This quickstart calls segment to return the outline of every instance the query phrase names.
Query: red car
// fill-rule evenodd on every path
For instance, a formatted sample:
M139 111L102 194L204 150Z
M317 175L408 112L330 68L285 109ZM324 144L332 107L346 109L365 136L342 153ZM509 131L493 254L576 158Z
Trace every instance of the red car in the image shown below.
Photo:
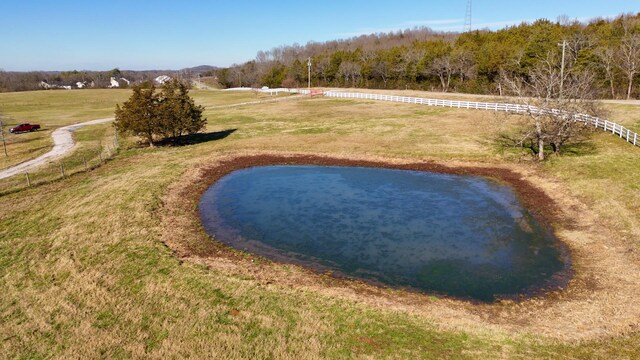
M31 131L35 131L40 129L40 125L36 124L32 124L24 123L26 124L21 124L14 127L10 129L10 133L15 133Z

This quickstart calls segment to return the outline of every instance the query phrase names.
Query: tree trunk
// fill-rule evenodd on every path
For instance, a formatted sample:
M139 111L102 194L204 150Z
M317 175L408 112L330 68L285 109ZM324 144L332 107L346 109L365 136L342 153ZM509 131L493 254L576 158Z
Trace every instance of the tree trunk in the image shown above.
M544 149L544 141L541 136L538 140L538 158L540 161L544 161L545 160Z
M610 78L609 80L610 86L611 91L612 99L616 99L615 91L615 87L613 79Z
M627 100L630 100L632 90L633 78L635 74L634 74L630 76L629 77L628 87L627 94Z
M540 161L544 161L545 157L544 152L544 140L542 134L542 126L541 124L538 120L536 123L536 132L538 140L538 158Z

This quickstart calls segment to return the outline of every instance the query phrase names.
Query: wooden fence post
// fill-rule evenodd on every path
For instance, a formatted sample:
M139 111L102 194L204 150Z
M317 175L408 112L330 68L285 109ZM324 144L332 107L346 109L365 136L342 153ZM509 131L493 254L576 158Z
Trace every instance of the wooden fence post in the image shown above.
M29 173L27 172L25 173L26 177L27 185L29 188L31 185L30 176L29 178Z
M62 163L60 164L60 168L61 176L64 177L65 177L64 164Z

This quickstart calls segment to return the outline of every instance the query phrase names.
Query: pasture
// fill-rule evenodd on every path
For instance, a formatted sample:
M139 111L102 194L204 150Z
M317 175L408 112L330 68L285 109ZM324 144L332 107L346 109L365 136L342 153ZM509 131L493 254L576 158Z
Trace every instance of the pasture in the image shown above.
M603 132L594 132L588 145L571 148L569 153L538 164L521 150L500 147L495 138L518 127L520 117L486 112L367 101L306 98L231 107L218 106L264 99L251 92L191 91L197 103L206 106L207 132L190 145L146 148L132 138L124 139L114 159L94 169L0 197L0 321L1 356L9 358L183 357L268 358L576 358L636 358L640 354L640 149ZM550 197L554 231L572 251L574 277L567 288L536 298L485 305L338 280L291 265L277 264L243 252L207 252L212 242L192 217L206 171L242 156L304 156L308 155L398 164L428 162L441 166L493 168L509 171ZM0 164L4 168L47 151L50 130L71 123L111 116L116 103L127 100L128 90L87 90L0 94L0 110L16 122L40 122L45 130L9 142L12 157ZM609 118L637 131L640 127L639 106L608 104ZM77 133L78 150L113 133L109 124L85 128Z

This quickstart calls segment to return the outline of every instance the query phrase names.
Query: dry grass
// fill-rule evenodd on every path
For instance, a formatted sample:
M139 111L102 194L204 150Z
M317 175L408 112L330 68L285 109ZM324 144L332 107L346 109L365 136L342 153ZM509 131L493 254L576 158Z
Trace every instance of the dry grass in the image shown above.
M272 99L279 97L285 97L291 95L287 93L280 93L277 95L270 95L267 93L259 93L251 91L239 91L205 90L192 90L190 93L194 98L198 104L207 107L212 107L228 105L240 103Z
M111 125L107 123L82 128L74 132L74 137L77 143L73 150L67 155L61 158L51 160L36 169L29 171L30 186L33 186L54 181L62 176L60 166L64 166L65 177L72 174L99 166L114 154L114 129ZM11 177L0 180L0 195L22 189L28 186L25 174L20 173Z
M432 92L412 90L391 90L369 89L361 89L353 88L346 91L398 95L438 99L461 100L472 101L489 102L518 103L517 99L507 96L481 95L475 94L453 93ZM640 132L640 113L638 112L639 102L635 100L628 101L620 100L606 100L601 103L605 113L599 116L627 127L636 132Z
M445 109L399 104L316 99L208 110L209 131L238 129L227 138L183 147L126 149L113 161L93 171L0 198L0 339L0 356L10 358L180 357L215 358L342 358L346 357L443 358L565 357L634 358L640 354L638 330L640 273L638 254L638 184L640 151L604 133L595 134L594 149L555 159L541 167L525 160L520 152L498 150L490 138L516 124L514 118L494 118L490 112ZM167 238L165 216L191 213L194 203L176 207L170 205L189 199L176 197L174 189L198 178L198 169L234 155L262 153L304 153L401 162L431 159L451 165L477 164L510 168L552 196L576 222L574 227L558 227L559 235L575 250L577 275L569 289L550 298L483 306L371 288L365 294L296 267L267 263L239 254L241 260L180 258L163 244ZM210 105L232 102L223 91L204 94ZM174 222L170 228L179 230L181 223Z
M122 89L110 89L108 90L50 91L39 91L8 93L0 93L0 115L7 117L5 130L8 158L0 154L0 169L6 168L46 153L52 147L51 133L57 128L67 125L95 119L113 116L116 104L121 103L127 99L130 94L130 90ZM233 104L242 102L272 99L278 97L288 96L288 94L279 94L278 96L251 92L226 92L193 90L191 94L199 104L208 107ZM37 123L42 126L42 130L33 133L9 134L7 129L23 122Z
M110 89L108 90L49 91L39 91L8 93L0 93L0 115L7 116L5 132L11 127L24 122L41 124L42 130L33 133L11 134L6 134L8 157L0 156L0 169L5 168L32 159L49 151L52 145L51 134L56 128L85 121L113 116L114 109L116 104L125 100L129 96L130 90Z

